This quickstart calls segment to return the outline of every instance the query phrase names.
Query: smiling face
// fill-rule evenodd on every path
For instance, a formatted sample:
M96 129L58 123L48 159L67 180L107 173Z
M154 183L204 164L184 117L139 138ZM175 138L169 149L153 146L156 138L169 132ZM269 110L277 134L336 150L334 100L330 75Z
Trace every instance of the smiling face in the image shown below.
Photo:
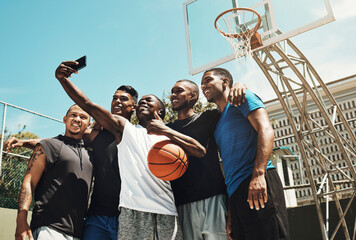
M182 81L178 81L173 87L171 91L171 95L170 98L172 106L173 111L179 111L185 109L189 109L193 107L197 100L197 94L194 92L192 84Z
M214 73L215 72L211 71L205 73L202 78L201 84L201 88L204 95L209 102L215 102L222 97L222 95L226 88L223 84L226 84L222 78Z
M153 95L146 95L142 97L138 103L136 110L137 119L138 118L140 123L149 121L150 120L156 118L154 117L154 113L156 110L159 115L161 111L162 113L162 107L158 99Z
M90 124L90 117L88 113L87 113L78 106L76 105L75 105L71 107L67 113L67 115L63 118L63 122L64 122L66 127L65 134L66 136L77 139L81 139L85 130Z
M131 95L130 94L126 92L121 90L117 90L113 96L113 98L111 104L111 113L115 115L119 115L125 117L126 119L130 119L133 112L135 108L135 102Z

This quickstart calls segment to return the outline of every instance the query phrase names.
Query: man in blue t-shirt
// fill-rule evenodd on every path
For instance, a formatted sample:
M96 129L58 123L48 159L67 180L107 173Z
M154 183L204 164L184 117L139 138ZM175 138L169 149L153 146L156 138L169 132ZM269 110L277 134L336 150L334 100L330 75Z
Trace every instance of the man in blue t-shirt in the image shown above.
M277 172L269 159L273 147L274 133L269 120L267 112L261 99L250 91L246 90L246 101L238 106L230 105L228 98L229 92L233 83L233 79L230 73L225 69L219 68L215 68L205 72L202 78L201 86L203 93L209 102L216 103L221 112L221 117L216 127L214 135L220 151L225 173L225 181L230 200L230 209L233 238L238 239L288 239L288 221L282 185Z

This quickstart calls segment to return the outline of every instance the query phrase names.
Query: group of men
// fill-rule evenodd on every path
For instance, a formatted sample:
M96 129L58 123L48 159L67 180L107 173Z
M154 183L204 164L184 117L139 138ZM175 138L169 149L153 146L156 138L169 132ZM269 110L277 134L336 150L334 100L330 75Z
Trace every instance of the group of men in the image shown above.
M76 61L68 61L60 64L56 71L56 77L68 95L76 104L69 109L63 120L66 126L65 134L51 139L35 140L22 140L11 138L5 144L6 148L24 146L34 148L20 191L16 233L15 239L33 238L37 239L181 239L288 239L288 222L282 186L275 169L269 160L274 137L270 122L262 101L254 94L238 83L233 86L233 78L226 69L216 68L206 71L202 77L201 88L208 101L216 103L219 108L195 114L193 108L199 97L199 86L190 80L178 80L171 90L172 109L178 112L178 120L164 125L165 107L161 100L153 95L145 95L137 102L139 96L133 87L125 85L118 88L111 103L111 113L89 100L85 94L68 79L76 70L70 67L76 65ZM147 153L156 142L169 139L183 148L188 155L189 165L185 174L179 179L169 182L158 179L149 172L147 165ZM27 215L33 196L35 203L30 227L27 223ZM130 124L130 117L135 110L139 125ZM89 209L87 209L92 181L94 184ZM89 128L91 115L96 121L95 128ZM222 159L225 176L221 172L218 151Z

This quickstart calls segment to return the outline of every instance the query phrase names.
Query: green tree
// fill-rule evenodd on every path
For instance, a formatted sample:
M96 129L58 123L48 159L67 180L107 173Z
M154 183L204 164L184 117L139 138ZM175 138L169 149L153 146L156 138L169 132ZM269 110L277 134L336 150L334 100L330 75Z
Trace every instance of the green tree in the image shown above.
M4 153L3 156L1 170L2 168L0 179L0 207L10 208L17 209L17 200L18 196L22 183L23 178L27 168L28 159L32 154L32 150L26 149L28 148L17 148L11 149L9 153L25 156L23 157L11 155ZM15 137L21 139L35 139L39 137L35 134L30 132L24 132L20 131L19 133L12 135L7 136L6 140L11 137Z

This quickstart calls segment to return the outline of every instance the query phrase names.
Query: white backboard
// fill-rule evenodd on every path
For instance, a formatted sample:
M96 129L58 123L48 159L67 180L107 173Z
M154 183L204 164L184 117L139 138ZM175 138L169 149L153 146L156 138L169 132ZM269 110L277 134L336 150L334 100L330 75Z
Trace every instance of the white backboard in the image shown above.
M257 31L261 34L262 40L262 47L254 49L255 52L262 48L270 45L290 38L294 36L321 26L335 20L330 0L244 0L189 0L183 4L188 56L189 72L192 75L196 74L234 59L233 50L225 39L218 33L214 27L215 18L222 12L229 9L237 7L251 8L260 14L262 18L262 23L261 28ZM282 34L276 35L277 30L281 30Z

